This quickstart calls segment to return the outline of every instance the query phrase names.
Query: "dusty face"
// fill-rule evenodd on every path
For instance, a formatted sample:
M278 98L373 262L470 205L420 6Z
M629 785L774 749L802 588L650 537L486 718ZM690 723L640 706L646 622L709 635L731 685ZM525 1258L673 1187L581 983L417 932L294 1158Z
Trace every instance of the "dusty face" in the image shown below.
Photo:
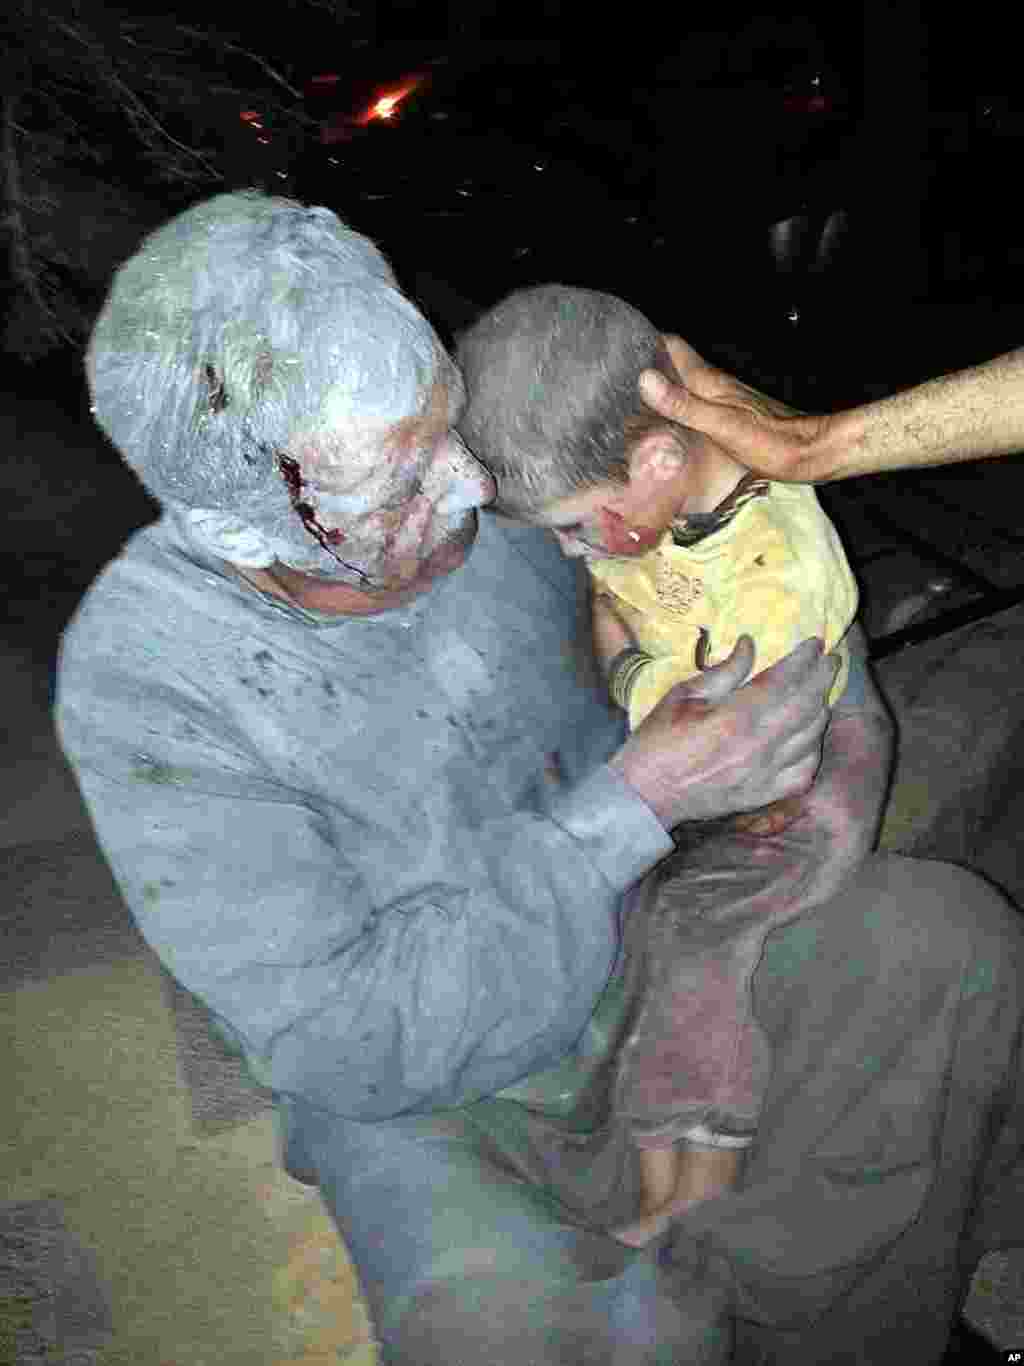
M674 520L692 513L710 512L734 489L745 470L700 434L688 433L685 439L671 432L655 431L639 439L629 452L629 479L627 484L607 483L547 504L536 521L554 531L565 556L593 559L633 557L645 554L660 542Z
M462 406L461 394L450 394L445 384L436 385L425 413L389 428L362 433L358 443L348 442L334 454L322 441L304 448L301 441L280 458L280 468L296 512L311 537L338 562L338 572L330 577L305 573L277 564L267 573L295 603L325 613L376 612L400 605L425 591L435 579L461 566L477 534L477 509L494 498L494 481L450 428Z
M632 557L644 554L658 544L677 513L679 502L678 493L663 487L656 492L639 490L632 482L625 486L611 483L547 504L537 521L554 532L564 555L592 559Z

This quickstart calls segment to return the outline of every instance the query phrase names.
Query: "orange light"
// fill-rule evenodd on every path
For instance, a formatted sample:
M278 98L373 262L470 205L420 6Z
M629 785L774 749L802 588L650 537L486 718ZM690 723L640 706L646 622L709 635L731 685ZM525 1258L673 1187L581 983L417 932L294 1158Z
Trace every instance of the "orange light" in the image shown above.
M377 119L386 121L392 119L400 104L423 83L423 77L416 77L397 88L378 96L366 112L355 121L361 124L365 124Z
M252 123L260 120L261 114L257 111L247 110L240 112L240 119L244 122Z

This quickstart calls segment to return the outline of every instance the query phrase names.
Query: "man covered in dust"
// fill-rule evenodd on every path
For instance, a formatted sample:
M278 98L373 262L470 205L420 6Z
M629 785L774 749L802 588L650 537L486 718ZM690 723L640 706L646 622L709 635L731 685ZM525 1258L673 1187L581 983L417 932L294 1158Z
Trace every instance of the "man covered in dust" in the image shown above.
M389 1366L725 1362L815 1362L937 1361L973 1255L994 1238L1019 1148L1020 935L1000 896L953 867L877 857L847 871L873 840L890 748L880 700L866 684L863 766L870 799L851 809L837 800L824 704L836 665L811 641L747 684L754 652L744 639L727 662L672 690L633 734L581 672L573 645L585 602L575 570L545 533L482 514L495 485L451 431L464 403L459 374L374 247L324 211L248 193L200 203L152 235L118 273L90 341L88 375L97 420L163 508L93 583L62 642L57 726L116 880L141 930L176 979L203 999L280 1102L288 1167L315 1179L355 1262ZM775 1059L756 1147L739 1191L702 1205L642 1250L621 1245L608 1232L638 1212L636 1153L608 1118L607 1068L629 1027L629 890L674 849L667 830L807 794L804 838L764 855L831 894L821 909L772 938L755 980L757 1007ZM716 868L714 895L728 895L734 873Z

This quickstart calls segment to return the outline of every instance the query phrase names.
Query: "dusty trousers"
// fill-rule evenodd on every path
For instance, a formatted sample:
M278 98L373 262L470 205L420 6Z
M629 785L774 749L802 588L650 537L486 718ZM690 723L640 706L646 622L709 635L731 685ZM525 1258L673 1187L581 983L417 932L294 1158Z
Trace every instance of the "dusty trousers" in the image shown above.
M1024 1005L1024 938L1016 912L983 880L949 865L876 855L825 905L770 935L753 980L754 1007L774 1060L757 1132L738 1191L694 1209L654 1244L639 1252L620 1246L606 1231L637 1215L637 1160L625 1127L611 1118L608 1089L631 1010L628 973L613 978L577 1048L559 1067L462 1109L365 1125L313 1110L292 1097L283 1105L288 1161L317 1168L322 1193L357 1267L373 1316L383 1362L396 1366L650 1366L736 1362L743 1366L881 1366L895 1360L938 1363L973 1267L985 1250L1024 1242L1024 1079L1021 1072L1021 1022Z

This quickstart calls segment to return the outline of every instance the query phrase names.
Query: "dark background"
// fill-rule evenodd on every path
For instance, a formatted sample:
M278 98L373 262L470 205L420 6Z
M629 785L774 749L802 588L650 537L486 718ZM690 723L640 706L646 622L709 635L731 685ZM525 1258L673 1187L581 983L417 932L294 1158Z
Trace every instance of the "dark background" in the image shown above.
M140 6L50 1L56 21L22 0L24 60L9 42L5 62L21 91L19 150L41 143L53 110L72 108L83 135L22 172L25 194L49 207L26 209L27 238L56 261L56 288L76 292L83 307L59 347L74 356L115 264L151 225L204 195L249 184L327 204L382 243L405 284L449 337L473 311L517 285L555 279L618 292L734 369L806 407L846 404L1006 350L1020 340L1022 246L1014 211L1024 118L1007 19L991 3L948 14L924 3L770 6L732 3L671 13L647 8L601 11L579 3L367 4L362 7L296 0L232 20L185 0L158 35ZM92 99L88 70L70 96L59 81L83 31L180 145L201 150L204 170L161 141L128 104ZM411 77L421 82L386 121L363 118L375 98ZM210 33L208 50L193 36L168 77L175 32ZM31 105L46 79L56 82L57 100ZM16 329L7 350L28 355L31 341ZM68 51L50 49L67 13Z
M358 103L373 77L428 70L432 81L358 138L308 149L293 169L300 194L330 202L381 240L407 278L433 270L481 305L515 285L556 278L622 293L654 318L797 401L843 403L1009 348L1019 339L1022 248L1011 205L1024 134L1024 109L1005 63L1009 36L996 9L940 14L920 4L869 4L815 8L725 5L675 24L644 11L597 20L589 7L567 4L516 8L494 4L470 19L449 13L447 36L391 43L390 31L424 22L421 7L378 7L367 44L320 68L336 71L335 124L349 81ZM835 231L830 253L821 250L829 220Z

